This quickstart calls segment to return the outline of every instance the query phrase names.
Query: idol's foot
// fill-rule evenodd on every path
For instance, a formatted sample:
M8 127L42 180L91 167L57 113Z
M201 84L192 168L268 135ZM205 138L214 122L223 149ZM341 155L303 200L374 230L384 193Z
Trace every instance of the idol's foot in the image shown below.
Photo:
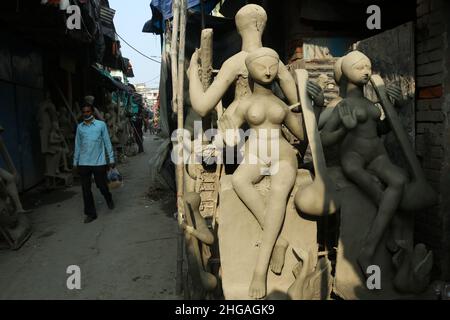
M286 252L288 246L287 242L283 241L283 243L279 243L277 242L273 250L270 263L270 267L272 272L277 275L281 274L284 265Z
M259 274L254 273L251 284L250 285L249 292L249 296L252 298L257 299L261 299L265 297L266 295L266 276L262 275L257 275Z
M367 271L369 266L372 265L372 256L373 256L370 251L365 248L362 248L359 255L357 259L358 264L364 276L366 277L368 276Z

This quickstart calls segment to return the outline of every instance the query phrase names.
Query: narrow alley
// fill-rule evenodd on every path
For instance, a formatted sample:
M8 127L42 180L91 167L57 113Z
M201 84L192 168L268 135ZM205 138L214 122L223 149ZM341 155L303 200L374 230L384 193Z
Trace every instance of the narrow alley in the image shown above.
M145 153L127 159L127 163L118 167L124 178L123 188L112 190L116 206L112 212L107 208L102 196L96 188L92 187L99 217L96 221L84 225L83 204L80 185L76 182L73 187L44 194L33 194L29 197L38 205L30 215L33 226L33 234L19 251L0 250L0 299L175 299L176 241L176 222L173 218L173 199L166 194L153 201L146 192L149 188L148 169L148 161L152 152L158 145L159 140L156 136L144 135ZM69 265L78 265L81 271L81 290L69 290L65 284L69 275L66 271Z

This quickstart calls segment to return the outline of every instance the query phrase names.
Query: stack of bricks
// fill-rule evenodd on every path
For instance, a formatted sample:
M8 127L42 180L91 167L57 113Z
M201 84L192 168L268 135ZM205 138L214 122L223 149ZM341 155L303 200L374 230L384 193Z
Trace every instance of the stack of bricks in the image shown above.
M308 72L310 80L318 84L322 87L324 94L325 102L325 106L331 101L339 96L339 88L334 79L334 65L338 58L333 58L331 59L325 59L307 60L305 64L306 69ZM326 80L320 78L326 76Z
M435 207L416 215L416 241L426 243L435 253L435 276L445 280L450 280L450 227L449 223L450 209L450 201L445 199L450 191L450 169L448 163L450 156L449 126L447 122L447 110L450 106L446 98L450 93L448 68L450 67L449 58L448 36L450 29L450 7L446 0L417 0L416 47L416 131L416 151L429 182L439 194L439 202Z

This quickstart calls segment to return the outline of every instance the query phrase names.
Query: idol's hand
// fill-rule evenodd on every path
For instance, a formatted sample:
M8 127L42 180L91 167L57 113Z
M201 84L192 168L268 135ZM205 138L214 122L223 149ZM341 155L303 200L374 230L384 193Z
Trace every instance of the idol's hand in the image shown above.
M393 83L392 83L388 85L387 84L386 89L387 95L395 102L393 103L403 100L402 90L401 89L397 84Z
M349 129L350 130L356 127L357 125L356 109L351 107L347 104L345 100L342 100L337 106L339 114L341 121L345 128Z
M317 84L309 80L308 79L306 88L309 95L310 95L316 106L323 106L324 102L324 97L322 88Z
M226 144L230 146L233 146L238 144L240 139L239 138L238 129L231 117L225 112L219 120L218 123L218 127L221 135Z

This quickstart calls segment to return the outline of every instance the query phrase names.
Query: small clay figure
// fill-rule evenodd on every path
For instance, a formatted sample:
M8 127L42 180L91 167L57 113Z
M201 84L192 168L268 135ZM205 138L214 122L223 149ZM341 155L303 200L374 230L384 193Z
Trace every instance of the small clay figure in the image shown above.
M112 94L108 91L105 96L106 100L106 105L107 113L105 114L105 118L107 125L108 123L108 128L111 139L112 144L119 144L120 142L118 136L118 119L117 121L118 115L116 110L117 108L117 104L112 101Z
M22 207L16 183L17 181L17 172L10 156L2 139L1 135L4 130L0 125L0 155L6 166L6 170L0 167L0 231L10 245L13 250L18 249L28 238L31 233L31 225L29 220L24 214L32 211L26 210Z
M58 121L54 121L52 124L52 129L50 133L49 141L50 147L50 152L54 153L55 160L54 161L56 175L60 173L61 162L63 167L62 171L69 172L67 157L68 157L69 151L65 138L60 129Z
M431 277L431 270L433 266L433 253L426 248L425 245L419 243L414 246L412 243L407 243L403 241L397 241L397 245L400 249L393 255L393 263L397 272L393 281L395 287L399 292L420 294L428 287Z
M184 195L184 203L187 221L181 225L185 231L186 247L186 251L189 267L193 281L193 286L201 286L201 291L210 292L216 288L218 282L215 276L210 272L207 264L210 256L209 250L205 250L205 246L211 246L214 241L214 236L208 228L206 222L199 212L199 208L201 200L199 194L194 192L189 192Z
M41 150L44 154L48 152L48 144L49 140L48 140L52 126L53 122L58 120L56 108L52 101L50 97L50 93L47 91L45 100L40 103L38 114L38 121L40 130L41 146Z
M28 213L32 211L28 210L25 210L22 205L19 195L16 183L17 181L17 173L13 165L12 161L7 152L6 147L0 137L0 154L3 158L3 159L6 164L8 171L0 167L0 177L5 187L7 194L10 196L14 203L15 207L17 213ZM4 130L0 125L0 134L2 134Z
M58 116L61 133L68 141L72 141L75 137L74 130L74 125L69 115L66 110L61 108L57 112L57 116Z
M49 177L56 177L59 173L59 164L62 158L61 149L61 140L56 130L57 130L56 126L58 122L58 117L55 105L51 101L49 93L47 93L46 99L41 104L39 110L38 119L40 131L41 145L41 152L44 154L46 162L45 175Z
M317 264L315 267L313 256L310 251L299 250L293 252L300 260L293 270L293 272L295 279L294 283L288 288L288 296L293 300L326 300L330 297L332 286L332 277L331 272L332 268L331 263L326 256L319 259Z

